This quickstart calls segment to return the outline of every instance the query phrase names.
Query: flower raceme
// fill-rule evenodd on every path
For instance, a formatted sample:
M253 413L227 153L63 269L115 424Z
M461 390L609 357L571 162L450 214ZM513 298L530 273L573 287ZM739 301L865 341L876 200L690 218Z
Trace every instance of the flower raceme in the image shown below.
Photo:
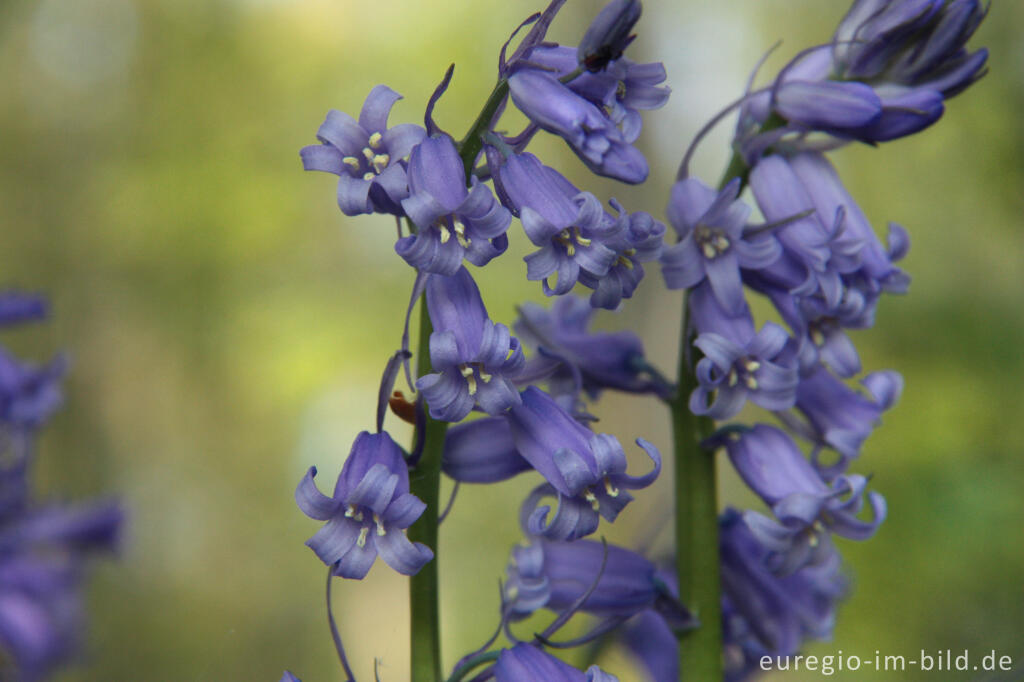
M378 555L393 569L405 575L416 574L424 564L433 558L433 552L423 544L410 542L403 532L424 512L425 504L409 492L408 470L402 451L386 432L374 434L362 432L356 439L340 473L332 497L320 493L314 481L317 470L312 466L296 489L295 498L299 507L307 516L327 523L306 543L326 565L333 567L334 575L346 578L363 579Z

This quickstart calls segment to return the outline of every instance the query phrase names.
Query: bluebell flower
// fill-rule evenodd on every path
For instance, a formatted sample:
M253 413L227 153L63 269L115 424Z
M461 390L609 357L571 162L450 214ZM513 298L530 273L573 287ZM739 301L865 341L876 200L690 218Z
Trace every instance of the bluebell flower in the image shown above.
M592 21L580 42L577 52L578 63L591 72L598 72L607 67L609 63L619 59L634 37L630 35L633 28L639 20L642 12L642 6L639 0L611 0Z
M639 663L643 666L652 682L679 682L679 663L678 638L662 616L651 610L647 610L632 618L618 634L618 639Z
M734 467L744 481L771 509L777 522L756 512L747 512L743 518L760 543L772 551L772 568L782 574L788 574L807 564L821 564L833 550L829 534L834 533L850 539L863 540L870 538L885 518L886 510L884 498L876 492L867 493L867 498L873 510L873 519L867 522L856 517L862 509L867 479L860 475L840 476L830 485L826 484L808 460L787 435L775 427L759 424L743 434L731 434L725 438L726 449Z
M644 182L649 174L649 167L642 153L634 147L612 119L600 108L577 94L551 73L533 68L522 68L508 78L511 97L516 106L539 128L562 137L593 173L633 184Z
M357 437L339 476L332 496L328 497L320 492L314 481L317 470L312 466L296 489L295 498L299 507L308 517L328 522L306 543L326 565L333 567L334 575L346 578L363 579L378 555L392 568L405 575L412 575L434 557L432 551L423 544L410 542L403 531L419 518L425 509L425 504L409 492L408 469L401 450L385 431L374 435L363 431Z
M738 341L713 333L701 333L694 342L704 355L697 363L695 371L699 384L690 396L689 407L692 412L719 420L728 419L738 414L748 399L766 409L774 411L783 410L793 406L796 396L798 373L795 363L787 365L776 362L786 345L789 338L784 329L773 323L766 322L761 331L745 340ZM708 404L713 393L714 399Z
M694 287L706 279L719 303L730 312L738 313L744 305L740 268L765 269L779 258L782 249L771 234L748 234L744 228L751 209L738 198L741 183L736 178L718 193L693 177L676 182L672 189L667 214L679 237L679 243L665 248L661 260L666 286L671 289L686 289Z
M537 539L528 547L514 548L506 590L506 601L517 615L521 617L543 607L560 613L574 606L596 583L596 587L577 610L603 617L625 619L652 608L662 614L678 627L685 627L694 623L691 615L668 590L660 578L655 564L639 554L621 547L588 540L556 542Z
M455 481L470 483L492 483L505 480L525 471L531 470L532 466L516 450L507 419L503 416L478 419L454 425L447 429L442 454L442 471Z
M562 295L571 290L584 271L596 280L605 277L619 255L608 243L618 237L624 226L604 212L599 200L592 194L579 191L555 170L545 166L531 153L509 157L498 171L495 178L513 213L519 216L527 236L540 250L526 256L527 278L532 281L542 280L546 295ZM553 289L547 283L552 274L558 277Z
M574 395L583 390L592 399L596 399L604 388L634 393L661 392L667 388L644 371L644 349L641 339L630 331L608 332L590 332L588 328L594 309L583 299L570 295L556 298L550 310L529 302L519 307L520 316L513 328L522 342L537 349L516 378L518 382L537 381L547 379L568 386L567 391Z
M639 138L642 126L641 111L658 109L667 102L671 92L669 87L659 85L667 79L663 63L636 63L626 58L621 58L608 64L601 73L581 73L566 84L569 89L604 112L622 133L624 141L631 144ZM548 70L559 78L567 77L577 68L576 51L569 47L553 45L540 45L529 51L529 61Z
M618 682L618 678L602 671L596 665L592 666L584 673L535 647L525 643L521 643L502 651L494 668L494 675L496 682L522 682L543 680L545 682Z
M47 310L46 300L40 296L25 294L15 291L0 292L0 328L29 321L41 320L46 316Z
M870 398L851 388L821 366L801 379L796 398L796 407L807 419L808 430L801 430L801 434L816 444L833 448L841 455L837 466L844 470L849 460L858 456L863 443L878 423L883 412L893 407L900 397L903 385L902 377L896 371L885 371L875 372L864 377L861 382L869 390Z
M578 282L594 290L590 298L591 307L616 310L622 300L631 298L645 273L642 263L657 261L662 254L665 226L646 212L627 213L617 200L611 198L610 203L619 215L615 220L622 228L606 241L605 245L615 253L616 257L604 276L598 277L585 270L580 270Z
M724 646L727 664L727 679L745 679L747 674L757 669L760 656L785 657L797 653L806 639L829 640L833 631L837 603L846 594L847 582L841 571L839 554L832 548L819 564L806 566L788 575L779 575L768 569L770 553L744 523L742 514L730 508L720 518L720 547Z
M285 671L282 676L279 682L300 682L302 681L289 671Z
M520 518L526 532L553 540L572 540L588 535L597 529L601 516L611 523L632 498L627 490L644 488L652 484L660 472L661 458L657 449L645 440L637 438L637 444L653 459L654 469L642 477L630 477L625 472L627 463L622 447L613 435L593 433L574 419L543 391L531 386L522 393L522 403L510 410L508 417L517 451L548 481L532 492L523 505ZM550 508L537 506L545 496L557 496L558 506L550 523L546 523Z
M401 124L388 129L387 122L391 108L401 96L386 86L378 85L372 89L363 105L358 121L343 112L331 110L316 134L321 144L304 147L300 152L305 169L328 172L339 176L337 195L339 206L344 214L350 216L376 212L404 215L401 203L409 194L405 165L411 151L426 135L426 130L413 124Z
M476 406L491 415L496 415L519 402L519 395L510 378L520 370L524 361L519 343L504 324L494 324L488 317L478 287L465 267L461 267L453 276L431 275L426 284L427 307L433 327L429 343L433 373L419 378L415 384L429 405L431 418L454 422L460 421Z
M508 242L505 233L511 221L510 212L498 203L487 186L474 177L467 191L463 164L453 141L446 134L425 139L412 150L408 169L409 197L401 201L403 210L418 228L417 234L400 238L395 246L396 252L412 266L423 271L453 276L458 270L464 258L476 266L483 266L506 250Z

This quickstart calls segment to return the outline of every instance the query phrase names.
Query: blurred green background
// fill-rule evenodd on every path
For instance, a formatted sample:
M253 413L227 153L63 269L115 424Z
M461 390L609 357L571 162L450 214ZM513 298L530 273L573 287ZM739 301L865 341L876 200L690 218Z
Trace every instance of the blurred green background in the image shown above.
M378 372L398 342L413 272L393 254L394 226L388 217L344 218L336 208L332 176L303 173L297 156L331 107L356 114L371 86L384 82L405 95L391 120L420 122L426 99L450 62L457 65L451 89L435 112L441 125L460 138L494 82L497 48L536 3L292 0L8 0L0 5L0 226L0 283L52 295L52 323L4 338L37 357L66 348L74 359L65 408L42 438L39 489L63 497L120 494L132 514L122 557L98 567L90 592L91 625L83 664L58 676L59 680L276 680L287 667L308 682L341 679L325 621L322 565L302 543L318 527L293 506L293 488L309 464L319 466L323 486L330 487L356 433L371 425ZM1024 670L1024 400L1024 241L1020 229L1023 210L1024 4L998 2L971 45L991 47L991 75L949 105L944 121L924 134L879 148L851 147L833 155L849 188L880 231L890 219L911 230L911 295L882 301L876 329L855 334L867 369L899 368L908 384L902 401L867 445L858 466L888 498L891 516L873 542L841 544L857 589L840 613L834 641L810 651L916 655L920 649L995 650ZM770 74L801 47L828 39L845 4L797 0L651 2L647 4L632 57L665 62L674 94L668 106L647 116L641 143L652 164L651 180L640 189L592 179L559 141L538 140L546 159L582 186L661 216L675 166L698 127L741 90L750 66L777 38L785 41L767 66ZM535 480L529 476L496 487L464 488L441 536L445 662L479 645L497 622L497 583L517 534L514 509ZM406 581L379 563L364 583L336 582L335 607L356 672L371 680L375 656L384 682L398 682L407 676ZM664 292L655 267L622 314L600 313L597 326L637 328L657 364L673 369L680 295ZM518 233L510 252L478 274L492 318L510 323L516 301L544 298L524 277L524 238ZM597 409L603 430L669 447L666 413L655 401L609 397ZM643 535L664 546L669 475L602 532L628 544ZM552 38L574 44L599 2L572 0L555 25ZM728 123L701 148L694 171L713 183L726 162ZM723 500L750 503L730 472L725 473ZM604 661L626 681L638 678L614 650ZM834 679L876 679L866 670ZM919 679L890 672L877 679ZM926 679L973 679L935 673Z

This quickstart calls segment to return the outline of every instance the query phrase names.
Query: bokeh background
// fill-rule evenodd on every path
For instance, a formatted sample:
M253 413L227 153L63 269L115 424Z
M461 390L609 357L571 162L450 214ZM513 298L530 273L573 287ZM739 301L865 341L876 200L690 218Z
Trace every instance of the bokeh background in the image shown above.
M42 438L39 489L62 498L120 495L131 514L120 559L97 566L90 593L91 626L83 662L58 680L276 680L286 667L308 681L341 679L326 626L322 565L302 543L318 527L293 506L293 487L311 463L330 486L356 433L371 425L378 372L398 342L413 272L393 254L394 225L387 217L344 218L336 208L332 176L302 173L298 155L330 107L356 113L371 86L384 82L405 95L391 120L420 122L426 99L450 62L456 62L455 80L436 111L440 125L460 138L494 82L497 49L536 3L315 0L8 0L0 5L0 284L50 294L54 307L50 324L5 336L4 342L39 358L65 348L73 358L65 408ZM971 44L991 48L991 75L949 105L944 121L922 135L878 148L851 147L833 155L848 186L879 230L891 219L911 230L911 295L883 301L876 329L855 335L867 369L897 368L906 376L907 390L857 463L889 501L890 519L871 543L841 543L856 589L841 612L834 642L810 647L816 653L905 654L948 648L1009 655L1024 670L1024 399L1024 239L1020 228L1024 205L1024 41L1024 4L999 1ZM846 4L803 0L649 1L632 57L665 62L674 94L668 106L647 116L641 142L653 166L650 182L638 189L592 179L562 143L540 138L537 149L578 184L661 216L675 166L698 127L740 91L751 65L777 38L785 41L766 67L769 74L802 47L828 39ZM497 621L497 583L518 533L514 511L533 478L463 490L442 532L442 597L446 663L480 644ZM384 682L407 676L406 581L379 564L364 583L336 582L335 607L356 672L371 680L375 656ZM600 313L597 327L637 329L656 363L672 371L680 295L664 291L655 267L622 314ZM525 282L521 233L507 255L478 273L492 318L511 323L515 302L543 298L538 286ZM604 431L669 446L666 412L654 401L609 397L597 409ZM669 475L604 531L612 542L666 544ZM574 44L599 2L572 0L554 26L552 38ZM714 183L727 158L727 124L701 148L694 170ZM723 500L751 503L725 466ZM613 649L602 659L626 681L639 678ZM875 679L866 669L834 679ZM878 675L887 680L918 679L909 673Z

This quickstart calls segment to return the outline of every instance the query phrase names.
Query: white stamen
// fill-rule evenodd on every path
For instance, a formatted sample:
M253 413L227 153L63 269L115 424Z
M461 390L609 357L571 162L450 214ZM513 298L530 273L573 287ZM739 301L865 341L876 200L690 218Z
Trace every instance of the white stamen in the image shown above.
M364 548L366 543L367 535L369 530L369 526L363 526L360 530L356 545L360 548Z
M619 489L615 488L612 484L607 476L604 479L604 484L606 491L610 497L614 498L618 496L620 492Z
M382 523L382 521L376 513L372 515L376 526L376 532L378 536L382 536L386 535L386 530Z
M590 502L591 506L594 511L599 511L599 503L594 493L589 489L587 489L585 495L585 500Z
M709 243L704 243L702 247L702 251L705 258L710 259L715 258L718 254L714 247Z

